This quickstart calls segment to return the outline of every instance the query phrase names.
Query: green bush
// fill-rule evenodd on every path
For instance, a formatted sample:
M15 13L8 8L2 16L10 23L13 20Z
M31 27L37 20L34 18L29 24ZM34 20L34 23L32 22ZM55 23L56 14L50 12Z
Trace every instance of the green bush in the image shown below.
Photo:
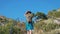
M40 22L35 24L35 28L38 30L41 29L46 32L49 31L60 28L60 25L59 25L55 23L48 23Z
M24 29L24 31L20 30L22 29L16 25L13 24L13 22L10 22L4 25L5 26L0 26L0 34L23 34L23 32L26 33Z

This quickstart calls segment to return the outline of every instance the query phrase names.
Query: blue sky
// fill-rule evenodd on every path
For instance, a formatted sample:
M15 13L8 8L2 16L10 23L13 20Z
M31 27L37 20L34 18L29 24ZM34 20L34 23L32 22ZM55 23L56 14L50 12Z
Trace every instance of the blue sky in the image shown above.
M57 9L60 8L60 0L0 0L0 15L7 16L5 17L16 19L18 16L20 20L25 20L25 18L24 13L28 10L30 10L34 13L38 12L36 11L45 12L43 13L47 14L49 10Z

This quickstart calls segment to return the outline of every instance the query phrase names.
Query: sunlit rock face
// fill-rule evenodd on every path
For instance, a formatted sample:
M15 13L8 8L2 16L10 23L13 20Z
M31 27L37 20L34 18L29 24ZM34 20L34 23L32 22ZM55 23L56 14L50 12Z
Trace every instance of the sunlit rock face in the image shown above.
M56 11L60 12L60 8Z
M0 25L4 26L4 22L5 20L4 16L0 16Z
M0 16L0 20L4 20L5 19L4 16Z
M60 24L60 18L58 18L54 20L54 23Z

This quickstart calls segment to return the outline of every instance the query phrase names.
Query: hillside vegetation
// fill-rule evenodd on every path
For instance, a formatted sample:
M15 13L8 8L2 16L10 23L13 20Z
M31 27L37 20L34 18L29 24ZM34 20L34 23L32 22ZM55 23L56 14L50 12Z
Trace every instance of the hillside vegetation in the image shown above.
M34 23L34 27L33 34L60 34L60 24L54 23L54 19L55 20L58 18L60 18L60 9L56 9L58 10L53 10L49 11L47 15L41 12L36 12L38 13L34 14L34 17L36 17L35 20L36 18L36 23ZM13 20L15 19L4 17L6 16L0 16L0 34L26 34L25 26L24 22L22 23L18 20ZM39 20L40 19L42 20ZM57 19L57 21L58 21L58 20Z

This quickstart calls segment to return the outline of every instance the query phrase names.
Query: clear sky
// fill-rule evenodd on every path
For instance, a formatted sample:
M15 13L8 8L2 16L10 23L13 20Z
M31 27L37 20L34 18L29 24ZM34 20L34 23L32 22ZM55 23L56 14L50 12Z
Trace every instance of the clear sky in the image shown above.
M27 10L31 10L34 14L35 13L38 11L45 12L43 13L47 14L49 10L57 9L60 8L60 0L0 0L0 15L7 16L5 17L16 19L18 16L20 19L21 20L25 20L25 18L24 14Z

